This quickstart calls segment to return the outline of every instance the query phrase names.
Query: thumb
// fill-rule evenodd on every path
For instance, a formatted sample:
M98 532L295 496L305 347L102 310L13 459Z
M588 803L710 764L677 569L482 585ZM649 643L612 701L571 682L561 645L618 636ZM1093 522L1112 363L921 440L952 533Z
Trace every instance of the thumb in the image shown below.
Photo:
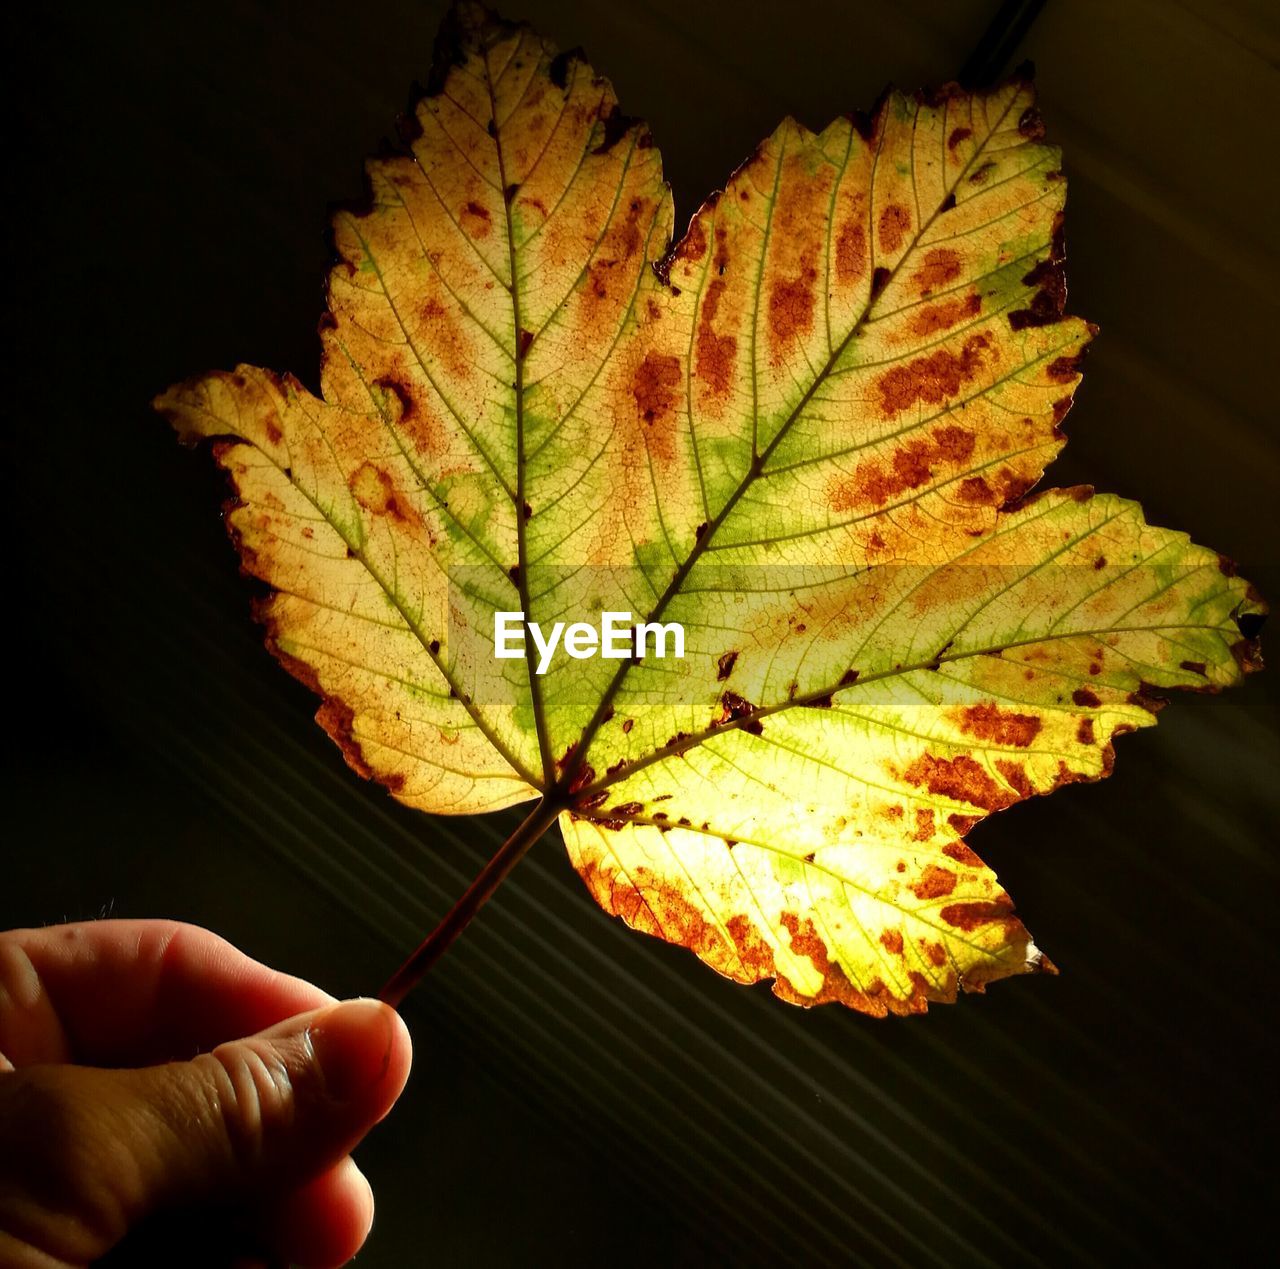
M134 1218L159 1206L232 1199L248 1194L291 1189L338 1163L390 1109L407 1079L410 1049L407 1031L395 1011L379 1001L360 999L332 1005L287 1020L255 1036L227 1043L188 1062L109 1073L118 1082L121 1128L131 1158Z
M154 1211L193 1205L270 1210L280 1198L335 1168L396 1100L407 1078L411 1056L407 1029L393 1009L377 1001L360 999L335 1004L292 1018L254 1036L224 1044L189 1061L128 1070L49 1065L29 1067L0 1077L0 1118L26 1146L24 1160L13 1159L17 1190L0 1202L0 1236L13 1224L43 1242L40 1231L58 1230L54 1243L92 1255L101 1254ZM350 1164L336 1172L358 1188L365 1185ZM369 1207L366 1186L356 1203ZM0 1162L0 1181L9 1170Z

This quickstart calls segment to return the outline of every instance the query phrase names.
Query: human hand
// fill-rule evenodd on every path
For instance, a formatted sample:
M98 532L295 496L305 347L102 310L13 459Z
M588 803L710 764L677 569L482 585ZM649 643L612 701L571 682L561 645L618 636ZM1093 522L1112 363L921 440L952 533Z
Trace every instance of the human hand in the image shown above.
M13 1269L58 1269L86 1265L121 1245L105 1263L158 1263L204 1266L289 1261L320 1268L343 1264L361 1248L373 1220L373 1193L348 1153L392 1107L408 1077L412 1050L405 1025L390 1007L370 1000L341 1003L304 981L274 972L202 928L165 921L111 920L0 933L0 1264Z

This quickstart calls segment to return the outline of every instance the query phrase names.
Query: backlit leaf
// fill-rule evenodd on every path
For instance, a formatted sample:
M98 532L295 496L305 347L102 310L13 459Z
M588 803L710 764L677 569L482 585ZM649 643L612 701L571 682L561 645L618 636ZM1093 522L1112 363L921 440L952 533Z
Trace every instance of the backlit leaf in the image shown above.
M184 438L210 437L238 495L228 520L247 571L271 587L258 612L273 653L324 699L318 717L356 770L423 811L461 815L541 798L596 901L635 928L687 946L720 972L805 1005L834 999L871 1013L914 1012L1005 975L1049 968L994 875L964 840L979 819L1032 795L1110 773L1114 736L1153 723L1158 689L1226 687L1255 665L1261 600L1217 555L1145 522L1138 505L1082 487L1027 495L1058 450L1091 327L1064 312L1061 166L1023 79L984 94L887 95L870 119L839 119L817 134L788 119L700 210L674 246L672 202L647 128L620 113L611 87L576 54L560 55L536 34L464 5L453 14L451 58L414 114L403 154L369 162L370 205L337 214L319 396L291 378L248 366L174 386L158 402ZM538 653L495 659L494 614L515 609L546 627L616 613L684 628L684 656L576 659L560 645L541 674Z

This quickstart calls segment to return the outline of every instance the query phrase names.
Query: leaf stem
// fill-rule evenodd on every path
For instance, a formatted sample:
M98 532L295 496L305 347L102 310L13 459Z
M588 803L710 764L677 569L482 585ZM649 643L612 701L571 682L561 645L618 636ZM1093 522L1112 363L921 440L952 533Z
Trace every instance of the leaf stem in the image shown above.
M504 843L442 920L380 990L377 998L397 1008L408 993L439 960L531 847L554 822L565 804L557 798L544 796Z

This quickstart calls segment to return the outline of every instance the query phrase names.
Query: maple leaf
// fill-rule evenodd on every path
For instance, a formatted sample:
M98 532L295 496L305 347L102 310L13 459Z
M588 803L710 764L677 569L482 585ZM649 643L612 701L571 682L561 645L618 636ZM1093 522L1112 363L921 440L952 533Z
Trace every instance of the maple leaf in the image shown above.
M293 378L246 366L174 386L157 403L185 439L210 437L238 495L226 517L246 570L271 588L258 610L274 655L324 699L317 716L356 770L425 812L467 815L536 799L534 811L386 994L396 998L461 928L529 845L557 819L571 859L599 904L637 929L688 946L719 972L806 1005L835 999L871 1014L915 1012L1003 976L1050 968L966 835L983 816L1066 783L1109 774L1114 736L1153 723L1158 689L1225 687L1255 665L1262 601L1217 555L1145 522L1138 505L1082 487L1027 495L1057 451L1091 326L1064 313L1061 155L1044 141L1031 83L1019 78L989 93L887 94L870 118L836 120L817 134L788 118L700 209L674 247L672 202L651 137L582 58L472 6L453 11L447 54L405 132L405 152L369 162L370 205L337 214L318 397ZM614 614L683 630L683 655L576 656L562 642L544 657L530 636L499 660L494 621L510 611L544 625Z

